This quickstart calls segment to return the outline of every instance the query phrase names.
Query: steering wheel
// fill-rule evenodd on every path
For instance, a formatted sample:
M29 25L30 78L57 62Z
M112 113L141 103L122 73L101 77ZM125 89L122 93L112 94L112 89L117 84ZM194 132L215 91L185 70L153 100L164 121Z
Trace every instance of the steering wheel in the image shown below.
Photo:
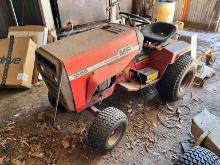
M148 19L137 15L124 12L120 12L119 14L124 18L128 20L129 20L129 22L131 26L143 26L141 25L151 24L151 21ZM139 25L135 25L134 22L140 23Z

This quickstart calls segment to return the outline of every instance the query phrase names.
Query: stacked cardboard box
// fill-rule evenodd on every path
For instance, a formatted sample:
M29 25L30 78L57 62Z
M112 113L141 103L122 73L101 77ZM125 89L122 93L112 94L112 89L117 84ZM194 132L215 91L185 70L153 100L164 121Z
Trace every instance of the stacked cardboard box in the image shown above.
M48 28L47 28L43 26L31 25L29 25L25 26L15 26L9 27L8 39L10 36L19 37L30 37L37 45L37 47L40 47L47 44L48 32Z

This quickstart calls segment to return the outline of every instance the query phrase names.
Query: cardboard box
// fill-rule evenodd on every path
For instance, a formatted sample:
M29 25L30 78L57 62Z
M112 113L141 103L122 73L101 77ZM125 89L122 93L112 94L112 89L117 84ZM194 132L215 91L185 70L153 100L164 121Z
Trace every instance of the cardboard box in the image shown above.
M49 29L47 42L48 44L51 43L52 43L56 41L56 37L54 37L52 33L54 32L50 30Z
M27 38L14 38L14 44L10 44L12 45L12 51L11 58L8 52L9 52L10 39L1 39L0 42L0 87L19 88L31 88L32 84L32 79L34 67L35 59L35 50L37 49L37 45L30 38L26 37ZM6 73L8 74L3 74Z
M28 25L26 26L13 26L9 27L8 38L13 35L15 37L31 37L33 41L37 44L38 47L40 47L47 44L48 36L48 28L44 27L45 26L32 25Z
M48 42L48 37L49 31L47 27L36 25L27 25L25 26L13 26L9 27L8 38L10 38L10 36L19 37L30 37L37 45L37 47L40 47L47 44ZM34 84L38 82L38 79L42 79L41 78L35 64L34 72L33 77L32 83Z

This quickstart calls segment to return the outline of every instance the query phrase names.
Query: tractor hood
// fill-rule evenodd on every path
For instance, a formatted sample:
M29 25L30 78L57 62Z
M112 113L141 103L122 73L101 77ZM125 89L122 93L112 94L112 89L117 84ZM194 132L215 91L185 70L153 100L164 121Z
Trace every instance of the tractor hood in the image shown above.
M37 50L37 54L39 57L42 56L55 65L57 73L60 73L63 67L63 72L67 77L64 81L68 80L72 90L65 90L65 93L70 93L67 91L72 91L74 97L73 85L72 81L80 78L98 69L116 61L132 53L137 53L140 49L139 50L138 36L137 32L132 28L128 26L124 26L117 24L106 24L102 26L76 35L74 35L69 37L48 45L42 47ZM63 92L64 99L71 95L65 96L63 88L60 92ZM81 105L82 98L79 100ZM67 83L63 82L66 84L64 88L66 88ZM76 99L73 98L75 103Z

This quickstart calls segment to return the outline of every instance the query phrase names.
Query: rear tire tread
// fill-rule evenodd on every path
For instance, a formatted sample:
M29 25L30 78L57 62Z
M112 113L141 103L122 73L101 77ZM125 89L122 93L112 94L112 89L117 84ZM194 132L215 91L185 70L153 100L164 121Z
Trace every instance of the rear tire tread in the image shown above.
M202 147L198 146L191 149L184 154L174 165L198 165L202 164L211 165L220 165L218 162L219 161L219 157L217 156L212 152L207 149L206 149Z
M178 85L180 82L182 77L186 70L194 61L189 55L181 55L183 56L179 57L175 63L169 66L168 67L161 80L158 85L158 88L161 96L174 101L179 99L176 92L178 91Z

